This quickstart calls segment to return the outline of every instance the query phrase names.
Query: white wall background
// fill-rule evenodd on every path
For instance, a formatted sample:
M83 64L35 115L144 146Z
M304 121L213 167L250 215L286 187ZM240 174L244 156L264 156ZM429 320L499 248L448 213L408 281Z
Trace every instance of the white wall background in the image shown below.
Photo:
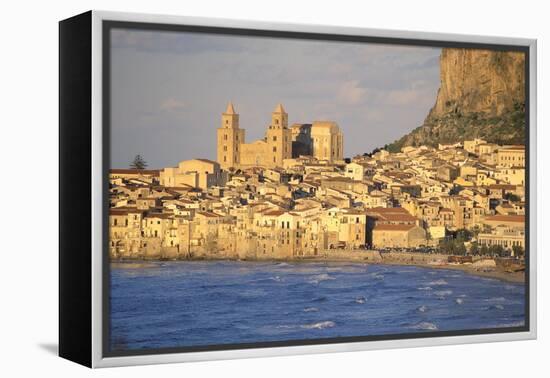
M57 340L57 194L57 149L58 21L89 9L113 10L303 23L310 23L392 29L537 38L539 42L539 88L538 97L539 119L539 146L549 143L547 124L549 96L548 51L545 44L550 38L547 10L543 1L470 1L409 1L301 1L295 0L257 1L234 0L170 1L157 0L91 1L12 1L3 3L1 28L0 133L0 163L2 167L0 186L0 239L0 278L1 282L0 329L0 375L6 377L44 375L62 377L98 376L169 377L175 376L200 377L290 377L300 375L322 377L372 376L443 377L485 376L502 377L541 376L548 370L549 331L547 289L550 285L546 267L545 249L549 244L540 237L544 229L543 219L539 220L539 340L534 341L393 350L172 365L108 369L93 372L55 356ZM550 161L547 145L539 154L539 193L543 194L548 185L547 165ZM548 213L547 202L542 197L539 201L539 214Z

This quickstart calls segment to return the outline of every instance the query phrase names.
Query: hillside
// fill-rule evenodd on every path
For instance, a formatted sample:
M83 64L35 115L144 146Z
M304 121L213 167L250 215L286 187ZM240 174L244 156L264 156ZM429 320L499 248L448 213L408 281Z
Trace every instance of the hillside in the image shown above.
M496 143L521 144L525 143L525 66L523 53L467 49L444 48L440 57L440 86L435 104L430 111L423 124L387 147L391 151L400 150L402 146L428 145L435 146L439 143L453 143L477 137Z

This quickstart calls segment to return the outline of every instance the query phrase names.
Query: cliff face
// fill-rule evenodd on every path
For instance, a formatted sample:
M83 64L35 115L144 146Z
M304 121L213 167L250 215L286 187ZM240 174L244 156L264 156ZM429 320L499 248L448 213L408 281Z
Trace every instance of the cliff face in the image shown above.
M482 137L490 142L501 143L525 143L525 62L523 53L468 49L444 48L440 57L440 77L441 83L435 104L422 125L388 147L393 150L397 150L404 146L425 144L435 146L439 143L452 143L476 137Z

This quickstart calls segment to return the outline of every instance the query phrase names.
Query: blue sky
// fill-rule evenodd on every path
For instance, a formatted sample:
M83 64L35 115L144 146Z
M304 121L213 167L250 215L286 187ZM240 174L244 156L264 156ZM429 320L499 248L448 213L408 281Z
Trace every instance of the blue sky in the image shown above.
M309 123L315 120L335 120L344 132L344 153L347 158L393 141L421 124L434 103L439 85L439 48L257 37L178 32L168 32L115 29L112 33L111 67L112 87L111 152L112 167L125 168L136 154L141 154L152 168L175 166L179 161L194 158L216 159L215 141L221 115L230 99L240 115L241 127L246 129L246 142L262 138L270 121L271 113L278 102L282 103L289 115L289 123Z

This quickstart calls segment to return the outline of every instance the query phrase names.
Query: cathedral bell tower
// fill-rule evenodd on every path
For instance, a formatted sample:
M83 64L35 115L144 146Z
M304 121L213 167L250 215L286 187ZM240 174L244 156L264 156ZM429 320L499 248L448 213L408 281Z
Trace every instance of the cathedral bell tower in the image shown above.
M291 131L288 128L288 115L283 108L282 104L278 104L272 114L272 118L271 125L269 125L266 135L266 141L269 146L269 155L266 159L267 166L272 167L283 167L283 160L291 157L292 151Z
M217 160L222 169L228 169L232 167L237 168L240 162L240 144L244 142L244 130L239 128L239 114L237 114L232 103L229 102L226 109L221 118L221 125L217 131Z

